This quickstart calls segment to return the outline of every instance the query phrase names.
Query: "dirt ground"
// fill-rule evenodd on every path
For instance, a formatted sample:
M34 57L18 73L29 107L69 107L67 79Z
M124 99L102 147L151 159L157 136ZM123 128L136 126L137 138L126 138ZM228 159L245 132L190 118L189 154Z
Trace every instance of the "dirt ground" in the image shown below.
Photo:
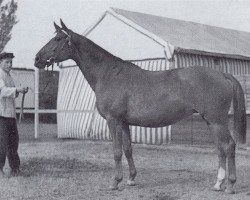
M112 149L111 142L99 141L73 140L61 140L55 139L52 141L34 142L21 142L19 150L21 161L21 168L23 175L18 177L0 180L0 200L17 200L22 199L37 200L50 200L54 199L67 200L145 200L250 200L250 154L249 150L237 149L237 168L238 180L236 186L237 193L233 195L229 195L222 192L215 192L210 189L213 185L216 177L217 161L217 157L212 147L208 146L172 145L168 145L162 146L133 144L134 154L134 158L138 173L136 180L136 186L132 187L126 185L128 174L128 167L124 156L123 158L124 174L124 179L118 191L111 191L107 189L111 182L114 170L114 165ZM8 172L9 168L7 164L4 170Z

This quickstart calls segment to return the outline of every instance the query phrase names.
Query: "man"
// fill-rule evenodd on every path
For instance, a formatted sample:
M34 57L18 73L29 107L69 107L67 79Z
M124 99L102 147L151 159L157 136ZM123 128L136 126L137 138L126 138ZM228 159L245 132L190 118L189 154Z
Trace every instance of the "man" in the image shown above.
M15 99L19 93L24 93L28 92L28 88L22 87L15 87L14 82L10 74L12 67L12 61L14 57L13 53L1 53L0 56L0 178L6 177L3 171L4 164L7 156L9 163L10 168L11 168L9 176L17 176L20 172L19 168L20 164L20 159L17 151L18 149L19 139L16 121L16 116Z

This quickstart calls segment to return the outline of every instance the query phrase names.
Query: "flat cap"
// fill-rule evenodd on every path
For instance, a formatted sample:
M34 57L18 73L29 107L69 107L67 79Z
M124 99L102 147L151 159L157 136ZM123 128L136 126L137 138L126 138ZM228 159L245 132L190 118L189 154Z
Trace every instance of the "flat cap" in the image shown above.
M4 52L0 54L0 60L8 58L14 58L15 57L13 53L10 53Z

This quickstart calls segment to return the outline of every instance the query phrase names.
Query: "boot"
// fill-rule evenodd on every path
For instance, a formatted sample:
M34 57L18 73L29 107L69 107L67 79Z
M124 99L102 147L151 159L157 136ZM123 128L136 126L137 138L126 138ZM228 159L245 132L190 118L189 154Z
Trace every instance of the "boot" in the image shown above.
M21 173L20 169L11 169L11 171L10 171L8 176L9 178L12 177L22 176L22 171Z
M4 172L2 171L4 170L0 170L0 179L6 178L6 176Z

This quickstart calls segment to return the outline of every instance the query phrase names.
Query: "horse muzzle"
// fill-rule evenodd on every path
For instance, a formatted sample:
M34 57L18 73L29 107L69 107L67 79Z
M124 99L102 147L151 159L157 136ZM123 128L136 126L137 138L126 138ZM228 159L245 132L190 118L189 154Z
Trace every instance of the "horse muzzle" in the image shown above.
M42 69L46 67L50 67L49 66L54 64L55 59L52 57L46 60L41 59L39 56L36 56L34 66L38 68Z

